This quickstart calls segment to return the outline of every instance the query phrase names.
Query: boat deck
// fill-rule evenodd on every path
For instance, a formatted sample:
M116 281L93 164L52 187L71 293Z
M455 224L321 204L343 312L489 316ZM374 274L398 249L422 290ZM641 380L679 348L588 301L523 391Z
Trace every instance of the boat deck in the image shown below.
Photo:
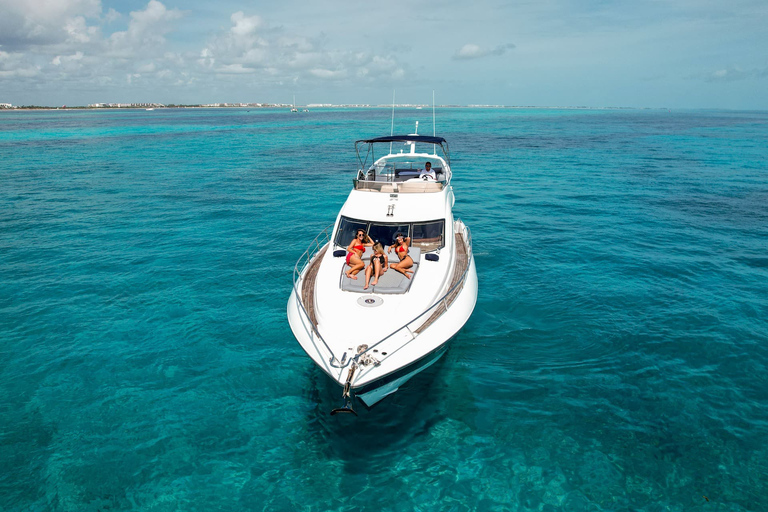
M302 302L313 326L317 329L317 320L314 306L315 288L315 282L320 266L320 264L329 246L325 246L316 256L310 265L303 282L302 287Z

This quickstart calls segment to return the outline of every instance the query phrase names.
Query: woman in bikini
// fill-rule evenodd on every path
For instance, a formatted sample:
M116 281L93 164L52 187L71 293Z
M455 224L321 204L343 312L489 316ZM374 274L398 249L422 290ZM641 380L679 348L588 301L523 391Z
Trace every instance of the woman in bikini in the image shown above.
M351 267L344 274L349 278L355 280L357 279L357 275L365 266L362 260L362 256L366 246L370 247L374 243L366 236L364 229L358 229L355 237L350 243L347 249L346 263Z
M366 281L364 289L368 289L369 283L375 286L378 282L379 277L387 270L388 262L388 258L384 252L383 246L377 242L373 247L374 254L371 258L371 261L365 271ZM374 281L370 283L372 275L374 277Z
M408 274L413 274L413 271L409 270L413 265L413 260L408 254L408 249L411 241L411 237L404 237L400 232L396 236L396 242L387 249L389 253L393 248L400 261L396 264L390 264L389 267L403 274L406 278L410 279L412 277Z

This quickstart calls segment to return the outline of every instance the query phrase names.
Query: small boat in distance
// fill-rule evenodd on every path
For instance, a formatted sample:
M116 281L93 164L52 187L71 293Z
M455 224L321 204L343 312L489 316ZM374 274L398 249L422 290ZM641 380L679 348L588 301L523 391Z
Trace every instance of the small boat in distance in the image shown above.
M442 137L421 136L416 133L356 141L355 147L360 165L351 191L334 224L316 237L295 265L293 288L286 308L289 324L297 341L318 367L343 388L344 405L330 413L355 412L352 407L355 397L369 408L396 390L415 375L436 362L472 314L477 298L477 281L470 230L462 221L453 217L454 198L448 144ZM398 252L404 252L413 261L408 273L390 267L375 283L368 285L364 269L354 276L347 250L362 230L367 244L358 241L366 269L374 255L371 245L376 241L386 248L389 263L398 263ZM374 160L373 148L389 147L389 154ZM421 171L429 161L434 175L426 177ZM404 240L406 248L396 240Z
M291 112L294 113L298 112L298 110L295 105L295 94L293 98L293 103L292 107Z

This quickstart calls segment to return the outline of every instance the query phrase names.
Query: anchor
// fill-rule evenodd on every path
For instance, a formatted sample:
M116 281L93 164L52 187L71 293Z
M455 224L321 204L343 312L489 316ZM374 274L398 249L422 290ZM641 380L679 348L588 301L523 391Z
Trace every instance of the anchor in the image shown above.
M356 363L353 363L348 372L347 378L345 383L343 392L342 397L345 402L341 408L337 408L333 409L330 413L331 416L341 413L351 413L357 416L357 414L352 408L352 399L350 391L351 389L351 384L357 365Z

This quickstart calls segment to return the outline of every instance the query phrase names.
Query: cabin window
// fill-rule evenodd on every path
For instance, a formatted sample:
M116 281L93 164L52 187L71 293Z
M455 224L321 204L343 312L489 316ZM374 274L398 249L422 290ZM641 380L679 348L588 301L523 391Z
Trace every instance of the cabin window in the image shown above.
M354 238L357 231L359 229L367 230L368 223L366 222L342 217L337 235L334 242L339 246L346 248Z
M426 223L413 223L412 245L421 248L422 252L430 252L444 247L444 220L440 220Z

